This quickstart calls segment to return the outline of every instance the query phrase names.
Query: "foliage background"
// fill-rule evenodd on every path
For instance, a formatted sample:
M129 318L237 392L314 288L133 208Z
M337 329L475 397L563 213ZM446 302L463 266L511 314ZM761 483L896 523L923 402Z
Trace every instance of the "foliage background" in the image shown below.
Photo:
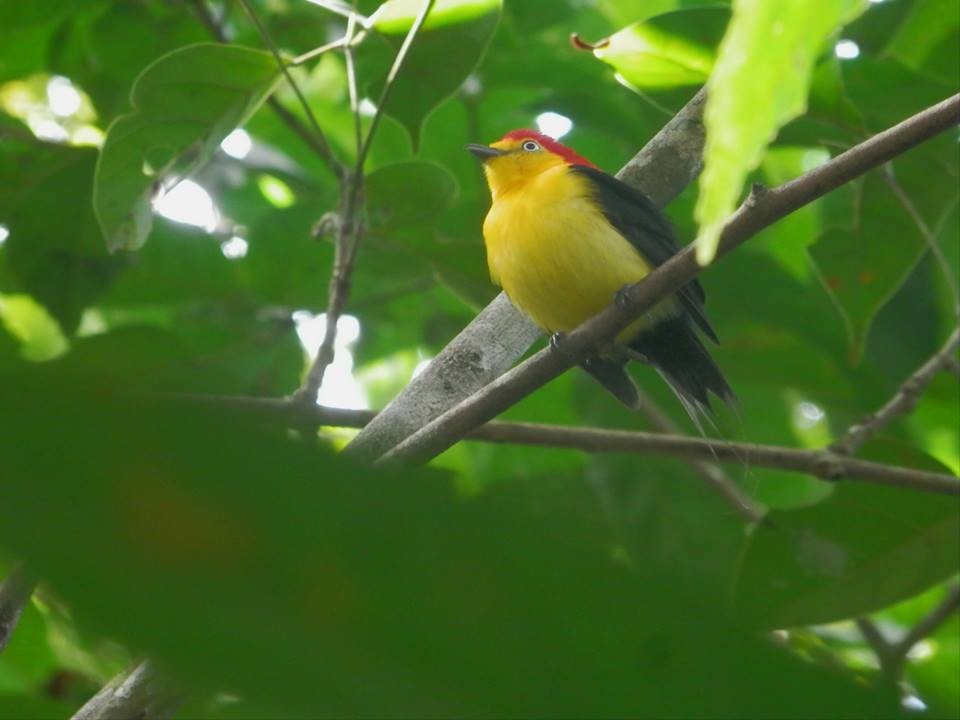
M321 448L221 412L185 410L157 399L103 401L102 386L279 397L297 390L318 336L334 249L310 229L337 202L337 183L321 160L266 106L243 123L254 145L242 159L187 141L178 168L211 154L193 176L216 207L193 225L155 216L149 233L110 254L91 202L99 146L110 123L130 111L130 90L142 70L171 50L213 41L192 3L158 0L0 3L0 362L5 378L2 448L9 474L0 503L2 570L24 557L45 580L0 659L0 717L68 717L107 679L145 652L190 691L186 716L508 714L886 715L897 706L852 618L868 612L891 638L916 624L957 580L958 508L955 499L863 485L831 485L799 474L732 465L729 474L772 513L773 525L747 536L740 522L682 461L461 442L422 472L371 473L330 454L346 431L323 430ZM336 360L320 397L380 408L492 298L479 231L488 200L481 173L464 148L558 112L574 123L564 140L611 172L625 163L708 78L731 12L728 3L675 0L515 0L449 3L450 20L425 27L366 159L365 228ZM721 346L715 354L742 401L739 416L720 423L727 438L817 448L885 401L954 329L958 250L957 134L954 129L895 161L890 176L874 173L789 216L702 276ZM749 179L777 184L958 90L960 7L951 0L877 1L815 52L808 110L782 128ZM956 377L938 375L913 413L886 428L862 454L915 467L960 472ZM935 718L960 715L960 626L955 616L913 650L903 679L910 712ZM640 424L582 375L569 373L511 409L507 418L634 429ZM349 160L356 152L343 55L332 51L293 72L337 156ZM341 36L344 18L303 0L258 0L253 4L278 47L294 56ZM202 78L225 84L237 65L214 59L187 68L180 87L155 81L166 110L237 125L245 113L210 109ZM373 98L400 38L385 22L356 53L362 98ZM263 41L237 4L206 3L235 45L263 49ZM697 236L695 185L667 208L681 239ZM649 395L690 433L694 431L657 377L635 373ZM178 141L167 130L145 160L162 167ZM594 54L570 47L570 33L612 41ZM274 97L306 124L288 85L279 83ZM774 648L759 631L782 629ZM380 3L360 0L358 11L370 15ZM752 113L731 120L750 128Z

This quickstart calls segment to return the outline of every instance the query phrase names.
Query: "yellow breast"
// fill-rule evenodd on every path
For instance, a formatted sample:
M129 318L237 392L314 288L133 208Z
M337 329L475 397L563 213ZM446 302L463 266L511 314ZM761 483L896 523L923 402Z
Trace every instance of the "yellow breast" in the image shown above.
M606 219L596 201L591 198L588 182L563 165L541 173L526 183L496 196L483 226L491 279L504 289L513 302L547 332L565 332L571 330L610 304L616 292L625 285L639 281L650 272L650 266L637 251ZM619 339L632 335L653 317L649 315L620 334Z

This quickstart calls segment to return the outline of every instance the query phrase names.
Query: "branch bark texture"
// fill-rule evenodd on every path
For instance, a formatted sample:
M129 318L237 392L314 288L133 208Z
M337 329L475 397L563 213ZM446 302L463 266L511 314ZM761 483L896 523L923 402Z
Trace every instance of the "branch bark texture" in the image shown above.
M949 475L856 459L834 453L829 449L807 450L749 443L718 441L680 435L516 422L490 422L469 432L464 439L487 442L573 449L588 452L610 452L665 456L690 461L716 461L802 472L827 480L849 479L956 496L960 495L960 479ZM221 396L191 396L183 398L190 402L207 403L244 412L254 412L268 421L296 427L310 426L363 427L376 420L376 414L371 411L309 406L286 399Z
M457 335L417 378L385 408L346 448L349 454L370 460L376 459L436 418L500 376L515 364L541 334L538 328L523 314L514 307L504 293L500 293L461 333ZM701 119L706 93L702 89L618 173L618 177L643 192L660 207L665 206L689 185L700 171L705 132Z
M172 717L180 703L180 696L159 679L150 661L142 661L131 670L119 674L113 678L72 716L71 720L165 720Z
M625 292L623 306L613 304L566 336L558 349L544 349L428 424L384 456L381 461L425 462L449 447L471 430L488 421L536 389L582 360L662 299L694 278L703 269L697 263L693 246L689 246ZM770 190L757 188L729 220L721 235L717 258L728 253L763 229L801 207L953 126L960 120L960 95L955 95L876 135L796 179Z
M18 623L24 609L32 594L36 584L35 580L28 575L22 565L16 565L0 586L0 653L6 647Z

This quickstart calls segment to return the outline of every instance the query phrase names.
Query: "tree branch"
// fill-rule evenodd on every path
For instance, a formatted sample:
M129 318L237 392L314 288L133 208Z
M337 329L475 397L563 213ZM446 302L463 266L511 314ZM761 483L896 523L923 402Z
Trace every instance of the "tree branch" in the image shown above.
M29 601L37 582L27 574L22 565L17 564L11 571L0 586L0 652L7 646L18 623L24 608Z
M879 409L863 418L860 422L850 427L844 435L830 447L834 452L843 455L852 455L881 429L897 418L912 412L924 390L940 371L947 369L960 342L960 326L952 332L941 349L904 381L890 400Z
M165 720L172 717L180 703L180 696L159 679L150 661L143 661L130 670L122 672L113 678L72 716L71 720Z
M431 361L427 368L410 383L347 447L347 453L373 461L437 417L506 372L530 347L541 334L532 321L514 307L504 293L500 294ZM705 135L701 119L706 93L701 89L686 106L619 171L618 177L643 192L659 206L665 206L698 175Z
M673 457L689 461L715 461L742 464L745 460L753 466L802 472L827 480L848 479L949 495L960 495L960 479L949 475L867 461L834 454L828 449L805 450L749 443L717 441L679 435L514 422L490 422L469 432L465 439L488 442L574 449L586 452L612 452ZM266 420L295 427L312 426L361 427L374 421L376 415L371 411L334 408L298 403L288 399L224 396L184 395L180 399L255 413Z
M405 60L435 1L424 0L422 8L404 39L390 68L373 117L364 140L357 148L357 157L353 171L345 174L341 187L340 207L335 220L335 256L328 291L325 332L316 356L301 387L294 396L299 402L315 403L327 368L334 359L337 326L349 296L352 271L362 236L359 214L364 177L364 166L386 103ZM357 95L355 74L352 70L351 49L348 42L345 51L348 55L351 102L354 106L355 119L358 123L359 110L355 102ZM352 22L348 32L352 32L354 26Z
M623 293L623 305L613 304L566 336L558 349L546 348L428 424L384 456L381 461L425 462L452 445L472 429L484 423L589 355L662 299L694 278L702 269L696 261L693 247L689 246ZM766 227L801 207L956 124L960 113L960 95L955 95L874 136L802 176L771 190L756 188L730 219L722 232L717 257L726 254Z
M955 585L949 589L944 599L915 625L898 641L889 640L874 621L869 618L857 618L856 623L861 633L876 655L885 680L895 685L901 680L903 670L911 650L920 642L931 635L960 608L960 585Z

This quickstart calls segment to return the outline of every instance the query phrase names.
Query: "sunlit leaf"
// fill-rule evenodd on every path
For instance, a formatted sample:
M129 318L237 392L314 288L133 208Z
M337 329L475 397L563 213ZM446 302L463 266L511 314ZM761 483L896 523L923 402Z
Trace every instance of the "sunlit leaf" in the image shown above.
M629 26L597 44L594 55L613 67L622 81L637 89L654 89L699 84L705 82L711 71L714 59L712 48L705 47L680 35L671 33L653 22L641 22Z
M733 16L709 82L710 91L705 111L707 140L696 215L699 225L697 257L702 265L713 259L720 233L728 217L734 210L747 174L759 164L764 150L784 124L804 111L814 61L833 32L861 12L866 6L865 0L783 0L773 3L762 0L737 0L733 6Z
M157 188L173 176L182 177L190 174L211 157L224 137L247 118L273 90L279 78L276 60L268 53L231 45L199 44L176 50L160 58L142 72L131 91L131 102L136 110L111 124L98 161L94 187L94 209L110 250L139 248L145 241L152 223L151 200Z

